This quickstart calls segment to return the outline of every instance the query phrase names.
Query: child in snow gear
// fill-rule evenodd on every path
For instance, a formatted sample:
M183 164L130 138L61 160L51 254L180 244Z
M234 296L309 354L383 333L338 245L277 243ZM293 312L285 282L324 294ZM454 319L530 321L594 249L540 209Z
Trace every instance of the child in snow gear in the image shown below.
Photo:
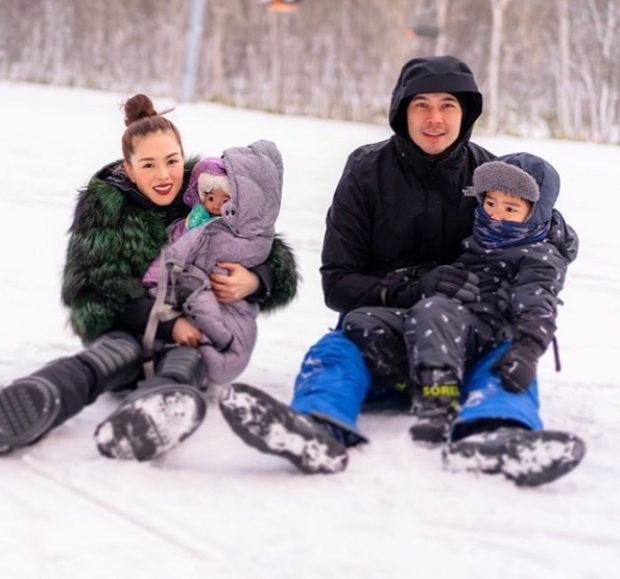
M195 165L192 171L189 184L185 196L190 203L194 201L194 205L185 222L187 231L207 222L216 217L222 216L222 206L231 199L232 190L230 181L222 158L204 158ZM196 193L198 197L198 202L195 201Z
M273 142L262 140L245 147L238 147L225 150L218 164L208 159L207 169L221 166L221 176L202 171L195 180L197 187L188 187L185 202L195 208L203 208L205 203L222 214L215 219L209 214L207 222L187 228L183 220L174 228L171 235L172 244L162 252L165 265L158 274L150 267L145 280L158 298L151 312L151 321L145 336L145 346L150 349L158 321L168 319L171 311L181 311L203 334L199 348L204 358L207 378L211 382L222 384L235 379L247 366L257 338L256 318L259 312L258 304L242 300L229 304L220 304L213 293L209 275L220 271L218 264L232 261L247 267L259 266L269 256L275 233L274 227L280 208L283 177L283 167L280 153ZM192 175L203 169L202 160L194 168ZM192 208L189 218L203 213ZM216 195L225 201L223 205L214 201ZM151 283L150 276L154 276L157 281Z
M439 289L434 295L427 295L403 314L403 335L409 356L410 378L418 399L416 422L410 429L413 440L430 443L446 442L457 409L465 368L504 340L513 339L513 344L492 369L499 369L502 385L514 393L524 392L535 378L536 363L554 336L558 297L564 283L568 262L556 247L546 240L551 225L552 209L559 193L560 179L554 168L540 157L519 152L482 165L474 171L473 186L465 192L478 198L473 233L463 243L464 253L451 266L466 270L477 277L480 294L478 301L463 305L456 299L445 298ZM455 385L449 396L434 386L439 383ZM429 366L442 378L427 376Z
M345 463L348 448L367 440L356 424L359 413L371 402L404 399L402 385L408 381L408 357L402 334L402 315L396 321L392 308L410 309L424 295L440 292L469 304L481 294L476 275L453 267L442 267L455 261L461 252L461 243L472 231L476 200L461 193L471 182L476 167L495 158L492 153L469 141L475 122L482 113L482 99L469 66L453 56L414 58L403 66L392 95L388 121L395 134L385 141L360 147L349 156L328 213L321 271L326 304L343 315L358 310L343 333L341 325L314 344L305 356L295 383L293 400L286 408L266 393L243 386L245 408L231 393L242 386L232 384L219 402L226 420L245 442L261 450L300 463L276 444L263 445L265 433L279 432L283 436L295 436L299 414L328 425L335 440L344 440L339 469L333 469L333 452L317 472L338 472ZM525 402L507 418L494 407L493 400L468 415L478 428L492 430L519 421ZM576 235L555 210L548 239L572 260L576 254ZM261 418L248 421L241 418L255 407L279 409L275 412L264 411L271 427L263 430ZM471 384L486 383L488 365L475 366ZM540 468L552 470L546 481L566 473L547 463ZM531 386L525 394L531 407L538 403ZM497 348L488 355L496 356L503 351Z
M184 440L196 430L205 416L206 406L200 389L204 387L206 371L197 347L202 337L200 331L180 312L157 326L156 337L160 348L153 353L154 375L145 378L144 365L147 361L141 341L155 300L147 295L141 277L168 241L167 227L190 212L183 199L195 159L185 161L181 138L176 126L154 109L151 98L140 94L129 98L124 105L126 130L122 138L123 159L104 166L80 192L71 229L63 276L62 301L69 308L71 326L87 347L80 353L51 361L41 369L0 389L0 453L9 453L38 440L108 391L134 391L97 429L96 440L100 452L109 457L151 460ZM214 294L224 304L243 298L258 304L262 311L272 311L289 303L296 293L297 273L292 250L280 239L275 239L267 261L251 269L230 262L229 276L211 276Z

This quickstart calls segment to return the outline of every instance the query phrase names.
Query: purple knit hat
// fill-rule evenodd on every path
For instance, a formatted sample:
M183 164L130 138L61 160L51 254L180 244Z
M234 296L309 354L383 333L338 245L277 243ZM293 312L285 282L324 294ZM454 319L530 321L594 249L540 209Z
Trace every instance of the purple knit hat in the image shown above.
M200 176L204 176L201 180L201 188L204 192L216 188L220 188L230 195L230 183L222 158L218 157L205 157L196 163L191 173L187 188L183 196L183 200L188 206L192 207L202 200L199 192L198 181Z

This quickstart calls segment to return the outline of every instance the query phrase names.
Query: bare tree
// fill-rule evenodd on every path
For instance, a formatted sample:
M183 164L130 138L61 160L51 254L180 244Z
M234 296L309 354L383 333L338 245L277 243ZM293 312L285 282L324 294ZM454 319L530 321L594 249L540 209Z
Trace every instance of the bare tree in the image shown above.
M524 0L520 2L498 0L304 0L295 12L278 14L267 11L259 0L209 0L203 28L195 98L278 112L363 121L385 121L394 82L403 63L409 58L432 54L455 54L470 65L485 96L485 112L478 127L492 132L533 133L614 143L620 140L620 0ZM111 0L93 3L80 0L0 0L0 78L129 92L141 91L173 97L178 94L183 67L189 0ZM435 38L405 36L412 18L431 14L439 33Z
M447 48L447 42L446 31L451 0L435 0L436 20L439 31L435 46L435 55L441 55L446 54Z
M557 0L558 25L559 67L558 66L559 74L557 94L557 102L560 131L564 135L573 133L572 121L570 113L570 103L569 96L571 92L570 70L571 56L570 30L571 28L570 23L569 0Z
M503 26L504 13L511 0L490 0L492 15L492 25L490 42L489 47L489 77L488 100L488 129L491 134L496 134L499 128L500 108L499 110L500 70L502 55L502 48Z

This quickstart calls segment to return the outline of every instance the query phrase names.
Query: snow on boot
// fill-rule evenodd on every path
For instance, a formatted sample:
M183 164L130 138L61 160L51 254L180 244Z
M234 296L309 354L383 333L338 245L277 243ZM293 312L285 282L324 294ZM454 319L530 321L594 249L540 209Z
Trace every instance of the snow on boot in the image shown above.
M412 410L416 420L410 429L410 434L415 442L429 445L440 444L447 441L450 428L453 421L457 414L460 391L456 380L451 370L443 368L424 368L419 371L421 386L421 390L414 399Z
M123 404L103 422L98 426L94 435L99 452L104 456L115 459L145 461L152 460L180 443L196 431L206 415L206 405L198 389L187 385L169 383L147 388L140 388L127 397Z
M222 391L219 403L223 416L234 432L248 445L262 452L282 457L288 460L300 470L306 473L336 473L346 469L348 456L345 446L333 437L319 421L307 415L296 412L259 389L245 384L236 383L229 386Z
M469 471L490 474L502 474L518 486L534 487L552 482L573 470L582 460L586 451L585 443L574 434L557 431L532 431L515 428L501 428L495 431L475 434L447 445L443 451L443 460L445 468L454 472Z
M60 407L60 395L58 389L50 382L39 376L31 376L16 381L0 390L0 454L5 454L36 441L50 431L59 413Z

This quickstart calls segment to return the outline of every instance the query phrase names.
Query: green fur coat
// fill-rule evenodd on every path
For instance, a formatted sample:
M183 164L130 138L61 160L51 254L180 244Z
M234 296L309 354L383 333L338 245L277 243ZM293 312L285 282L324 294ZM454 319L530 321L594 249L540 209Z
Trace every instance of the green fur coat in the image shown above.
M146 296L141 277L168 241L167 227L176 220L184 217L191 211L182 200L191 169L198 159L194 158L186 163L184 185L172 204L165 207L156 206L137 190L124 171L122 162L118 161L105 166L93 176L88 185L80 190L71 228L62 281L62 301L70 310L70 323L76 333L86 345L107 331L113 330L128 301ZM299 279L292 249L277 235L266 263L273 273L274 283L260 302L261 312L271 311L289 304L295 296Z

